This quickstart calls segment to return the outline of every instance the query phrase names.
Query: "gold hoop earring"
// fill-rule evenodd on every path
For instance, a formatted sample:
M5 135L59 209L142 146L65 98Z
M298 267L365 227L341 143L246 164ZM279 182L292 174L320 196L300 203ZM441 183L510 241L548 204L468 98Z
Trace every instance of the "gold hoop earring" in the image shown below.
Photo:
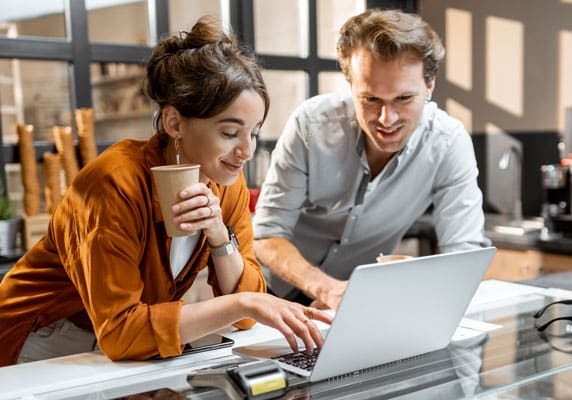
M175 156L176 160L176 164L179 165L181 162L181 139L180 137L176 137L174 141L175 150L176 152Z

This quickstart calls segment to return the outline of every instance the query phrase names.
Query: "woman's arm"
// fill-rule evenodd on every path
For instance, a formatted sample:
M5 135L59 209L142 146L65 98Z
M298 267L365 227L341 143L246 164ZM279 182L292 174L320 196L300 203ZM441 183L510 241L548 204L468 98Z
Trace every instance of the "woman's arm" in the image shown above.
M277 329L283 334L294 351L298 350L296 336L300 337L308 350L317 346L321 347L323 340L318 328L308 317L308 308L300 304L287 301L265 293L243 292L219 297L198 303L184 305L181 309L179 330L181 344L190 342L244 318L251 318ZM330 324L333 318L323 311L311 308L311 318Z

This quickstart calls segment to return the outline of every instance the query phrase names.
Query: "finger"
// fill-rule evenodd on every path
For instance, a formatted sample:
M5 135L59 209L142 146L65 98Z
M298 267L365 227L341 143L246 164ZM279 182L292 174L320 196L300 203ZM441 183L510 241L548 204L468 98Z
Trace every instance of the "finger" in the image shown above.
M333 316L326 312L322 310L318 310L316 309L313 314L314 320L317 320L325 323L329 325L333 322Z
M199 195L203 195L201 194L207 195L210 191L210 189L204 183L201 182L191 185L184 189L178 194L181 199L185 199L193 197Z
M298 352L298 346L295 333L294 332L285 321L281 320L279 320L279 321L274 327L279 330L286 339L293 352Z
M307 324L309 331L310 334L314 343L315 343L318 348L321 348L323 344L324 340L322 335L319 329L316 324L311 321Z
M208 195L204 194L200 194L175 203L172 207L172 212L177 215L180 215L181 213L207 206L209 201Z
M306 351L311 352L315 346L315 343L310 333L309 326L312 324L311 321L304 316L300 316L300 319L295 316L286 317L286 321L291 328L296 334L304 343Z
M311 308L318 309L329 309L329 308L326 304L321 301L317 299L315 299L310 305Z
M211 220L218 217L221 213L220 206L212 204L211 205L193 209L180 214L175 217L175 223L187 223L192 222L196 223L202 221ZM201 226L202 229L206 226Z

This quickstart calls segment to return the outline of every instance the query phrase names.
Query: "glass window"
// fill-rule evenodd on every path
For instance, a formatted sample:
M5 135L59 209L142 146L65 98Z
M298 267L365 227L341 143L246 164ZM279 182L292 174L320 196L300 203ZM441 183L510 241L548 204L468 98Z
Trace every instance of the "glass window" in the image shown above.
M51 140L51 135L47 133L48 129L55 125L71 125L71 112L68 64L64 62L21 60L0 59L0 72L1 114L3 138L4 143L17 143L16 123L24 123L34 125L35 140Z
M93 63L91 67L92 87L92 96L94 112L94 129L97 140L116 141L127 137L131 138L142 139L150 137L153 133L152 122L152 110L151 103L145 95L143 89L143 82L145 70L143 65L114 63Z
M307 0L289 1L282 1L254 0L255 45L257 53L266 54L294 56L305 57L308 53L308 33L307 29L308 25L308 7Z
M318 53L319 57L333 59L337 58L336 47L339 29L348 18L365 10L365 0L338 0L334 1L328 0L317 0L317 23L318 45Z
M203 0L196 0L192 1L184 0L169 0L169 21L170 29L173 33L179 30L189 30L199 17L206 15L210 15L215 16L222 20L222 16L221 1Z
M345 77L342 72L320 72L318 76L318 80L319 94L334 92L342 94L351 95L350 87L349 83Z
M0 36L8 37L29 36L51 37L62 38L66 37L66 32L63 0L19 0L17 1L6 1L2 3L2 11L0 14Z
M307 97L307 74L302 71L263 70L264 79L267 85L270 99L270 108L268 116L261 130L261 137L265 139L274 139L279 137L281 133L285 123L293 110Z
M149 43L148 14L146 5L146 1L120 0L105 1L97 0L86 0L86 7L88 10L88 20L89 40L95 42L100 42L118 44L128 44L145 45Z

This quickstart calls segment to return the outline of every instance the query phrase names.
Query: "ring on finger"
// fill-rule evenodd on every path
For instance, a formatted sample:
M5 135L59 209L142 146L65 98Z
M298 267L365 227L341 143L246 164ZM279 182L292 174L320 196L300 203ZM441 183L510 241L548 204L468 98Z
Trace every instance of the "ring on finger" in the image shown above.
M314 309L311 307L306 307L304 310L304 315L309 319L314 319Z
M307 318L302 321L304 324L309 324L310 323L310 319L307 319Z
M207 202L205 206L208 207L210 207L211 204L209 196L205 194L204 196L206 197Z
M214 210L212 206L210 205L208 205L208 207L210 211L210 212L207 218L209 218L213 216L214 214Z

